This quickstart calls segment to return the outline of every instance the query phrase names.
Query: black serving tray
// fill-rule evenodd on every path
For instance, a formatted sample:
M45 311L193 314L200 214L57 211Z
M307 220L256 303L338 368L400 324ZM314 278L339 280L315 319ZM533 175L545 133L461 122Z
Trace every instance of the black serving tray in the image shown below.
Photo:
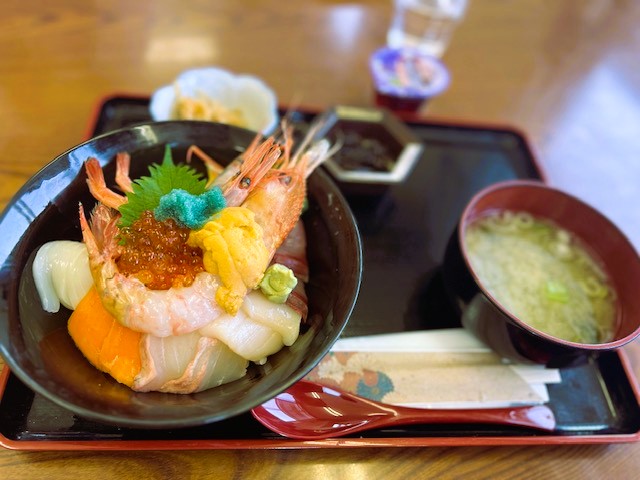
M524 134L511 127L410 119L404 121L425 146L422 156L409 179L373 195L354 194L344 190L358 223L363 242L364 264L361 292L354 312L344 332L348 336L453 327L460 326L459 320L446 299L440 269L446 243L464 206L474 193L494 182L517 178L545 180ZM640 440L640 411L636 378L630 373L624 353L611 352L592 357L583 366L561 369L562 383L549 385L550 405L557 419L557 431L550 434L512 427L472 425L420 425L373 431L347 438L312 442L285 439L265 429L248 414L206 426L168 431L127 429L97 423L80 418L33 392L5 368L0 380L0 444L8 448L28 450L129 449L298 448L376 446L490 445L630 442ZM148 97L114 96L100 102L88 134L95 135L133 124L149 121ZM294 123L306 124L319 112L303 110L286 113Z

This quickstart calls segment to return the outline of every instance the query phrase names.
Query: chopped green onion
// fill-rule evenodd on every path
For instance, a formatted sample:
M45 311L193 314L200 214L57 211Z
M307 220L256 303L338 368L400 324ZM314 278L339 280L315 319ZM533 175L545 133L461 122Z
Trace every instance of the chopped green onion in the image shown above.
M550 280L546 282L545 289L545 294L547 298L554 301L563 303L567 303L569 299L569 293L566 287L563 283L556 281Z

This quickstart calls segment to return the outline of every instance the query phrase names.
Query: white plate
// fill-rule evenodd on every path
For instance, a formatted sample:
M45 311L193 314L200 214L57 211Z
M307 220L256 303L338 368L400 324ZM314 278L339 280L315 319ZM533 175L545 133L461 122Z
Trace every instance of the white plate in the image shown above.
M151 117L156 121L170 120L174 119L173 114L177 99L177 90L183 96L197 99L204 97L214 101L223 107L241 112L243 118L246 124L240 126L267 134L274 130L278 122L277 102L275 93L259 78L249 75L237 75L223 69L214 67L208 67L183 71L172 84L164 86L155 91L151 97L150 108Z

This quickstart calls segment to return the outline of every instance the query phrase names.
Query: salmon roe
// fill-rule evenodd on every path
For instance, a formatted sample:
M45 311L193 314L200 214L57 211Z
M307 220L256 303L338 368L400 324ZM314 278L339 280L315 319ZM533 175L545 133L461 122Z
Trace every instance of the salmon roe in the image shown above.
M174 287L185 287L192 284L197 273L204 271L201 248L187 246L190 229L180 226L172 219L157 221L151 211L145 211L140 218L127 227L121 228L120 235L121 252L116 262L120 272L137 278L149 288L156 290L164 290Z

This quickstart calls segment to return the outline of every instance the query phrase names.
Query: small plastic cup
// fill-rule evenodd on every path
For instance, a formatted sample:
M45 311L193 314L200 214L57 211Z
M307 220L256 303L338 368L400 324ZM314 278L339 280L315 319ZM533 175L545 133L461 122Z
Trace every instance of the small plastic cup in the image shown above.
M412 47L403 47L399 48L383 47L374 52L370 58L370 69L376 93L375 104L394 111L415 113L430 99L444 92L448 87L450 79L448 68L438 59Z

